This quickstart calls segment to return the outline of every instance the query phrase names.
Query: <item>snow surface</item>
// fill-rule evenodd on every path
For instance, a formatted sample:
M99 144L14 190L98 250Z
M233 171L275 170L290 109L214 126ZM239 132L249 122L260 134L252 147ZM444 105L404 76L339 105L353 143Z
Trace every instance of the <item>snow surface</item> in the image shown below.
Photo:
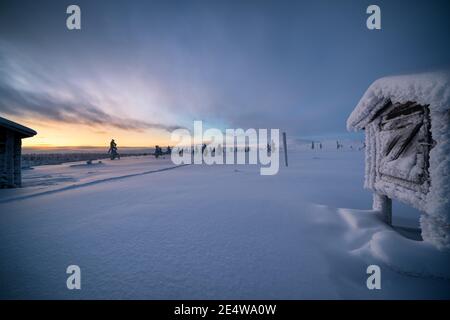
M276 176L260 176L258 166L217 166L195 165L176 167L167 159L148 157L125 158L118 161L103 160L101 165L86 165L82 163L37 167L24 173L25 189L0 190L0 298L65 299L103 298L110 299L313 299L450 298L450 255L425 243L405 238L381 222L376 211L366 210L371 204L371 194L361 188L364 170L363 151L314 151L290 152L289 167L282 167ZM382 290L368 290L366 286L366 267L372 264L380 265L382 273ZM67 290L65 269L72 264L80 265L82 274L82 290ZM398 212L393 217L402 215L404 221L411 217L410 212Z
M424 239L442 250L450 250L450 98L450 71L434 72L410 75L394 76L382 78L374 82L365 93L347 121L347 129L352 130L366 129L366 142L367 146L366 155L366 174L365 187L373 189L382 190L382 193L410 204L426 212L421 218L422 235ZM375 182L376 172L372 172L376 158L380 158L372 145L370 135L375 135L373 127L369 123L376 114L385 106L388 101L395 103L415 102L424 106L429 106L431 122L431 133L436 145L431 149L429 159L430 186L426 185L427 193L422 191L383 182ZM397 172L406 166L408 173L414 175L414 166L416 159L411 159L411 163L391 164ZM378 141L378 145L382 145L382 142ZM384 171L388 168L380 168ZM408 176L408 180L414 177Z

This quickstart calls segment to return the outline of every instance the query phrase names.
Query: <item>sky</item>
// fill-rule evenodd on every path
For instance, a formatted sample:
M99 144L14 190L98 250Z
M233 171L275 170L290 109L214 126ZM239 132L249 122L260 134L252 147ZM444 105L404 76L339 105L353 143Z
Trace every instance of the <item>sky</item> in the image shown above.
M38 131L38 136L23 140L26 146L105 146L114 137L120 146L148 146L169 144L170 132L179 127L191 128L194 120L204 120L204 128L279 128L290 137L320 139L342 137L359 138L363 135L347 134L345 121L370 84L378 78L389 75L420 72L450 67L450 25L448 0L408 1L313 0L309 1L221 0L197 1L101 1L46 1L0 0L0 115L26 125ZM67 30L66 25L66 9L72 3L81 7L81 30ZM369 30L366 26L366 7L376 3L381 9L381 30Z

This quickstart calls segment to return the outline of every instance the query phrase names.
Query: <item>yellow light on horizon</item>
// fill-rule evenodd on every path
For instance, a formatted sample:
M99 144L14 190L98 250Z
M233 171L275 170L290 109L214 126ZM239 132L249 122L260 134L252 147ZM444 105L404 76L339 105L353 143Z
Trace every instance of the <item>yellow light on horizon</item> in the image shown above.
M152 147L156 145L164 146L173 144L170 140L170 133L159 129L135 130L127 130L111 127L97 127L80 124L70 124L54 122L42 123L27 119L11 119L37 131L37 135L23 140L23 147L30 147L47 148L56 147L105 147L109 146L110 140L114 138L119 147Z

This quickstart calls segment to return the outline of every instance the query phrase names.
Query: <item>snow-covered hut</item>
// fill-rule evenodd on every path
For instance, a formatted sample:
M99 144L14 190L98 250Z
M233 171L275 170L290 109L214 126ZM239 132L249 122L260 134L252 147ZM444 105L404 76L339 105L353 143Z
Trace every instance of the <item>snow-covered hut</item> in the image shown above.
M0 188L9 187L21 187L21 139L34 136L36 131L4 118L0 117Z
M450 71L388 77L377 80L370 86L348 119L346 127L350 130L365 129L366 141L366 149L365 188L371 189L374 193L373 209L383 212L388 223L391 223L392 197L412 206L424 212L420 219L423 239L441 249L450 249Z

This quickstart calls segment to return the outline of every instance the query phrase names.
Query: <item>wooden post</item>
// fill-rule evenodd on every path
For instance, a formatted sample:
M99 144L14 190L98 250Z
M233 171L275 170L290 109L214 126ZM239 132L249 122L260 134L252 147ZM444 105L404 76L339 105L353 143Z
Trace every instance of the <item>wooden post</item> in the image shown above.
M284 148L285 162L286 167L288 167L288 160L287 149L286 134L287 133L283 132L283 144Z
M388 225L392 225L392 201L389 197L377 193L373 193L373 210L380 211L382 218Z

